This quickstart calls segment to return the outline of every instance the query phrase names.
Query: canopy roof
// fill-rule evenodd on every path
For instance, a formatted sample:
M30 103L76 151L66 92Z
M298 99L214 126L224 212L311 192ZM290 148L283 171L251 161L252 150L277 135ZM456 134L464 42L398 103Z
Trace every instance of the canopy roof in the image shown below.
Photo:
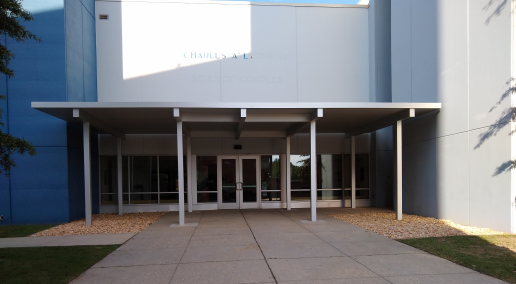
M63 120L74 123L81 123L86 120L101 133L108 133L118 136L122 136L126 134L176 134L177 121L183 122L185 132L192 137L285 137L301 132L308 132L308 125L311 120L317 119L317 133L345 133L348 137L377 130L393 124L397 121L421 115L441 108L441 103L293 103L225 103L221 102L201 103L139 102L32 102L32 108L36 109Z

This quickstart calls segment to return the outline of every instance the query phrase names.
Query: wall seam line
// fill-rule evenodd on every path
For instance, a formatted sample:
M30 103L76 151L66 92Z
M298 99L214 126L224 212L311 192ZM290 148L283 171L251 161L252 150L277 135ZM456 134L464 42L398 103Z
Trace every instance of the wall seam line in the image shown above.
M83 0L79 0L81 4L85 9L87 11L88 11L88 13L93 17L91 18L95 19L95 16L90 12L92 11L89 11L89 9L84 5Z
M467 123L468 134L467 132L468 162L468 225L472 224L470 219L471 217L471 175L471 153L469 150L471 145L470 144L470 112L470 16L469 12L470 8L470 0L466 0L466 6L467 12L466 10L467 19L466 17L467 37L467 95Z
M85 80L85 66L84 47L84 18L82 9L83 7L86 11L87 10L84 6L81 0L82 7L81 8L81 45L82 65L82 87L83 101L85 102L87 101L86 97L86 93L85 88L86 87Z
M296 101L299 102L299 87L298 68L298 23L297 16L298 10L296 6L295 9L295 31L296 31L295 35L296 39L295 38L296 45L295 43L296 53Z

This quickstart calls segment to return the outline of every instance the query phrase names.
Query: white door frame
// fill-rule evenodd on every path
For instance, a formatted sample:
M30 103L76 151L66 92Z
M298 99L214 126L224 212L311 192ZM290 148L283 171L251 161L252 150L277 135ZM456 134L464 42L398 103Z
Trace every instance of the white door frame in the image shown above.
M254 159L256 163L256 202L243 202L243 194L242 190L238 191L240 192L239 203L240 201L240 209L255 209L260 208L261 194L261 157L257 155L246 155L244 156L239 156L238 170L239 172L239 181L242 182L243 180L243 164L242 160L247 159Z
M260 173L260 162L261 160L259 155L222 155L217 157L217 173L218 207L220 209L255 209L260 208L261 178ZM243 196L241 188L241 184L243 175L242 168L242 159L256 159L256 179L257 183L256 198L256 202L249 203L249 202L243 203ZM234 159L236 164L235 173L235 178L237 182L236 199L236 203L222 203L222 159Z

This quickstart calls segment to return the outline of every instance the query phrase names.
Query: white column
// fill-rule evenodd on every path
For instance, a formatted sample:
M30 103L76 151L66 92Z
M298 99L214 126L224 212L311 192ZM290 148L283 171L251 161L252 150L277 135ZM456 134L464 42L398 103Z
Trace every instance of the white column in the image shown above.
M193 191L192 176L194 172L192 168L192 164L191 143L191 137L187 137L187 174L188 202L188 212L192 212L193 200Z
M287 210L291 210L291 169L290 164L291 164L290 160L291 148L291 137L287 135L286 140L286 200Z
M118 213L119 215L123 215L123 198L122 177L122 141L121 137L117 137L117 174L118 194Z
M351 139L351 206L352 208L356 208L356 180L355 157L356 151L355 136L352 136Z
M286 156L285 154L281 154L280 157L280 172L281 182L280 180L281 188L281 208L286 208L286 161Z
M91 226L92 222L92 208L91 185L91 171L90 148L90 126L89 122L83 122L83 135L84 171L85 198L85 216L86 226Z
M180 120L177 124L177 151L178 171L178 175L179 197L179 225L185 225L184 191L184 178L183 155L183 138L182 123Z
M400 119L396 124L396 143L395 147L396 157L396 166L395 170L396 174L396 202L395 206L396 212L396 220L402 220L402 122Z
M311 221L317 221L316 215L317 193L317 176L316 169L317 165L316 146L316 121L312 120L310 123L310 158L311 180L310 195Z

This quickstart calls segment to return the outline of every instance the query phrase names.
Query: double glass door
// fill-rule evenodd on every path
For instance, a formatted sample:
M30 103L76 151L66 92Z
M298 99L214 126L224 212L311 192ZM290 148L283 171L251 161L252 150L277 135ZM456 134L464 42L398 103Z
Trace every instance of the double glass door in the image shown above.
M258 208L258 200L260 181L259 171L260 167L260 156L219 156L218 159L218 201L219 209L235 209Z

